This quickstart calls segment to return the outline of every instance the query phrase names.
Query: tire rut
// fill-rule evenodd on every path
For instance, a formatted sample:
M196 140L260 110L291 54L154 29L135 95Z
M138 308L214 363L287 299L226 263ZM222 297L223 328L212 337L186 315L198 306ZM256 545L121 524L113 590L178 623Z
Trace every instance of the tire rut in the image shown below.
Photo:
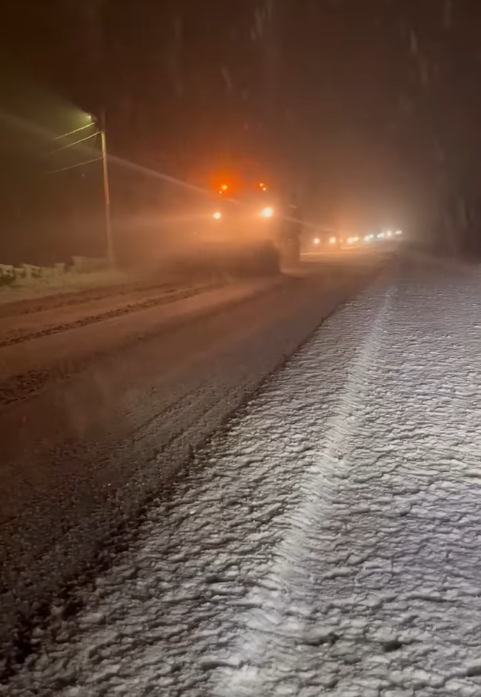
M92 324L116 317L125 315L163 305L190 297L204 291L211 290L221 287L222 283L214 283L183 290L178 292L174 290L165 292L163 295L127 305L96 314L80 318L72 322L49 326L39 330L14 336L0 340L0 349L17 344L22 343L36 339Z

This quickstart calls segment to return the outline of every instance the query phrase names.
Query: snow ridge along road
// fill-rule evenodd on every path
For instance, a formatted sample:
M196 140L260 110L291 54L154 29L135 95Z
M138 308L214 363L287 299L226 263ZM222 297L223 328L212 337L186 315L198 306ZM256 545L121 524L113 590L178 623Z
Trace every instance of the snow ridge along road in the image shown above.
M53 608L52 630L37 658L31 658L0 694L75 697L162 695L168 697L317 697L322 693L336 697L477 696L481 693L481 477L478 430L481 411L481 361L477 360L481 314L479 273L413 264L392 277L385 276L331 318L275 379L199 456L198 467L178 483L170 499L153 508L131 548L89 588L78 588L77 601L83 608L75 618L65 618L61 602Z

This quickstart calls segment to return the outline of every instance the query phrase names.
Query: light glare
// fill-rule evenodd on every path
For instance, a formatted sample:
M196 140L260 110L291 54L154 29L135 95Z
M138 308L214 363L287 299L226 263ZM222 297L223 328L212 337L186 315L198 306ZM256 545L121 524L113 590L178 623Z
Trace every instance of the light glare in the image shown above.
M269 218L273 216L274 212L272 208L271 207L267 207L263 209L261 213L262 217Z

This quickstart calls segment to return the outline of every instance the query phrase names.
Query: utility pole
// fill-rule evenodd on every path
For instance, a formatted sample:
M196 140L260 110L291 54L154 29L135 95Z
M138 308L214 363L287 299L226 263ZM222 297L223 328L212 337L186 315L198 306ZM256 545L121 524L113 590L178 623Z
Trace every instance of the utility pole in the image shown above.
M105 211L105 230L107 250L107 258L110 265L114 267L115 261L111 222L110 195L107 146L106 137L106 127L105 110L101 111L100 124L92 115L88 114L89 122L90 123L58 136L53 140L58 141L77 133L96 126L98 130L93 133L74 142L70 142L56 149L52 154L57 153L82 144L91 139L100 136L101 142L101 156L97 157L72 165L49 171L48 174L54 174L82 167L102 160L103 172L104 205Z
M115 258L113 246L111 221L110 198L110 192L108 166L108 161L106 135L106 127L105 110L102 110L101 116L100 129L101 144L103 171L104 202L105 208L106 241L107 243L107 258L112 267L115 263Z

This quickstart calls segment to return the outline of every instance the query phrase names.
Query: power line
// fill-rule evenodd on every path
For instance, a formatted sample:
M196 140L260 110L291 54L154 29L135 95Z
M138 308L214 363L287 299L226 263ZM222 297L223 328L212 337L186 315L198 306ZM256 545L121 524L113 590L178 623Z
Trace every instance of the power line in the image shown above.
M92 127L96 125L95 122L92 122L88 124L73 130L69 132L55 137L53 140L58 140L69 136L86 129Z
M76 168L80 167L96 162L103 160L102 156L96 158L73 165L63 168L47 172L47 174L52 174L62 172Z
M75 143L70 143L49 153L49 155L53 155L64 150L82 143L95 137L101 133L97 130L95 133L91 135L74 142Z

